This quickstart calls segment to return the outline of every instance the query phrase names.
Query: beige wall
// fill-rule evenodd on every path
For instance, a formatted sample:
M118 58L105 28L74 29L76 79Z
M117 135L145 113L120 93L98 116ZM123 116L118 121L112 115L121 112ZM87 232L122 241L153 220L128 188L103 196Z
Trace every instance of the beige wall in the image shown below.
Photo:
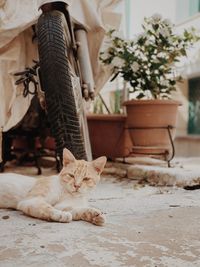
M184 137L178 137L176 138L174 143L175 145L175 156L178 157L200 157L200 136L186 136Z
M177 87L177 91L178 92L174 93L173 98L182 102L182 105L179 109L177 120L177 129L175 141L174 140L175 146L175 153L176 157L195 157L200 156L200 136L190 135L189 136L187 132L188 122L188 104L189 106L188 97L188 80L184 80L183 83L179 83Z
M183 136L187 135L188 114L188 82L189 81L185 80L183 82L178 84L177 87L177 91L173 94L173 98L181 102L181 107L180 105L179 110L177 120L177 136Z

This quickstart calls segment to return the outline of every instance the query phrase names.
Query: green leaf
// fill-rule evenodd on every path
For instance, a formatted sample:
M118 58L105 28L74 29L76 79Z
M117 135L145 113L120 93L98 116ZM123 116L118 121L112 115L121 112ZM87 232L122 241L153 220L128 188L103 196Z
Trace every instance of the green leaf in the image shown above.
M183 56L186 56L187 54L185 49L183 47L180 51Z
M145 95L142 93L140 93L137 97L137 99L142 99Z

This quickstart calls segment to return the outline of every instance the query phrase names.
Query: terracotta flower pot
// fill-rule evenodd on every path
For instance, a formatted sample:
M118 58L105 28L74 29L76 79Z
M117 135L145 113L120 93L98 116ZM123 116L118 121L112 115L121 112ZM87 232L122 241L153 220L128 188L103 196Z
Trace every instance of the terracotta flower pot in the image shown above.
M167 127L170 126L170 131L172 139L173 140L175 136L175 130L177 118L178 106L182 105L179 101L166 100L131 100L124 102L127 110L127 123L133 144L133 152L140 154L157 154L166 152L170 153L172 151L172 147Z
M93 153L94 158L104 155L108 157L108 158L125 157L129 155L132 149L132 143L129 134L129 130L125 129L126 117L125 115L112 114L93 114L87 116L89 132L92 150L92 155Z

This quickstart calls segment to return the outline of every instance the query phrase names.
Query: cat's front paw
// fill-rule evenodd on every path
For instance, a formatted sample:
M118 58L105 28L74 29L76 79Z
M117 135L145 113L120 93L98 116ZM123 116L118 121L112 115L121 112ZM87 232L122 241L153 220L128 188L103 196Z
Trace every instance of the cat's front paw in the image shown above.
M68 223L72 221L72 214L69 212L59 211L59 210L55 212L54 213L52 217L54 218L52 219L59 222Z
M105 215L100 212L96 212L96 215L95 213L92 219L92 223L98 226L102 226L104 223L105 225L106 219Z

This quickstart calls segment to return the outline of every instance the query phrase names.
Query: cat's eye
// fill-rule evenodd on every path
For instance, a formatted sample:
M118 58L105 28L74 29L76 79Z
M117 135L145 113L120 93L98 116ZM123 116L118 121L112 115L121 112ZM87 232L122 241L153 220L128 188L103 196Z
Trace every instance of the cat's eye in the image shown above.
M68 175L70 178L74 178L74 175L69 173L68 172Z
M90 181L91 179L87 177L86 177L82 180L85 181Z

